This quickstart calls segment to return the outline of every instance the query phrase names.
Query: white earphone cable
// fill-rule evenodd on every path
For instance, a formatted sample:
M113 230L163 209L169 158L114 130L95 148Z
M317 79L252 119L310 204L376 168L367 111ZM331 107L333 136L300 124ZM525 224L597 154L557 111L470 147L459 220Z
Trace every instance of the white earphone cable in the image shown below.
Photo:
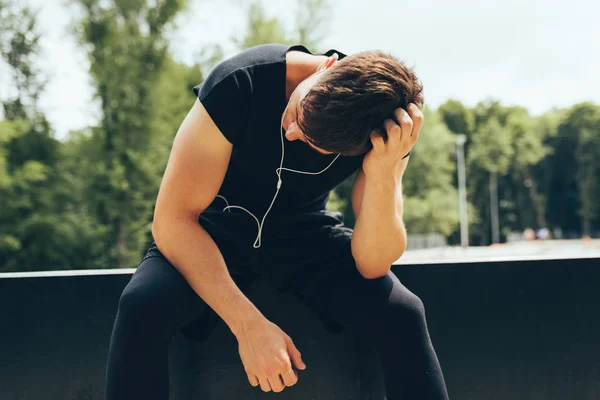
M333 159L329 165L319 172L310 172L300 171L283 167L285 152L283 126L283 122L285 114L288 108L289 102L286 106L282 115L280 131L281 135L282 154L280 162L280 167L275 170L278 179L276 191L268 208L260 222L256 216L244 207L233 205L229 205L229 203L225 197L221 195L215 196L223 199L227 205L223 210L224 211L234 208L240 209L246 212L255 219L258 227L258 233L253 245L256 249L261 247L262 233L265 220L272 208L277 197L283 182L281 176L282 171L287 171L300 174L311 175L318 175L324 172L332 166L335 161L339 158L340 154L339 154Z

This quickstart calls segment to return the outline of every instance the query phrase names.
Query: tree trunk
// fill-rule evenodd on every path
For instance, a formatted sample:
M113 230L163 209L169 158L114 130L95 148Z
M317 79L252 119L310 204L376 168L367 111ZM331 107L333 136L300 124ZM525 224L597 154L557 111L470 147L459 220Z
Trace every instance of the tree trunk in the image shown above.
M538 224L539 228L547 228L547 224L545 218L545 212L540 199L539 195L537 194L536 183L530 173L529 169L526 166L523 171L523 174L527 180L531 183L529 187L529 196L533 204L536 215L536 220Z
M583 236L590 236L591 238L591 228L590 219L587 214L584 214L582 218L582 222Z
M126 251L126 228L125 223L122 218L119 217L117 220L117 228L118 232L117 237L117 242L116 244L118 253L117 256L117 268L128 268L127 262Z
M492 239L492 244L500 242L499 233L499 213L497 187L498 189L497 179L497 175L496 171L490 171L490 215L491 219Z

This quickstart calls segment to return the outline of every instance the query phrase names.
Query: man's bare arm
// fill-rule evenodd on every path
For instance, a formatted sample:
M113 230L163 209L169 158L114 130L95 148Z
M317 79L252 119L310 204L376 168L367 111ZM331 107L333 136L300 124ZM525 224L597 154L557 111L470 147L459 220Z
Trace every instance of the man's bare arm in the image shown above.
M398 123L391 119L384 121L388 137L387 142L380 136L375 134L371 136L373 148L365 157L362 170L358 174L354 183L352 193L352 205L357 219L352 240L352 252L359 271L365 278L377 278L387 274L393 262L403 254L406 248L407 236L403 218L402 178L407 166L409 158L405 156L416 143L423 120L423 115L416 105L410 104L407 111L400 108L396 110L395 117Z
M386 181L369 180L361 169L354 183L352 193L352 204L356 218L356 222L352 240L352 252L359 271L367 279L377 278L386 275L392 265L405 251L407 239L406 230L403 223L403 204L401 186L401 181L397 183L390 179Z
M260 316L259 312L239 289L230 276L222 256L213 240L198 222L199 215L214 199L222 183L233 147L221 134L208 115L201 103L197 101L183 122L175 138L169 159L159 191L153 220L152 231L157 246L164 255L169 260L204 301L220 315L234 333L239 332L246 321Z
M221 253L211 237L198 222L198 217L215 198L222 184L232 152L232 144L227 141L201 103L197 101L183 122L175 138L165 173L159 191L155 211L152 231L157 247L182 275L193 289L225 322L238 339L240 355L250 382L254 386L260 385L263 391L281 391L286 386L291 386L297 382L297 375L292 368L292 362L299 370L304 368L300 354L289 337L280 328L268 321L240 290L231 277Z

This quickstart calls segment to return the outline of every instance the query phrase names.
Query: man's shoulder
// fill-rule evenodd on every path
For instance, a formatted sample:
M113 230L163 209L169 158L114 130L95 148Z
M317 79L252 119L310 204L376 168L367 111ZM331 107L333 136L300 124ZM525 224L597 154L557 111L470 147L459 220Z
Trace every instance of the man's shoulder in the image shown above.
M290 46L281 44L265 44L249 48L226 59L221 62L214 68L213 72L217 71L223 75L228 75L238 70L253 68L275 63L280 63L285 61L285 56Z

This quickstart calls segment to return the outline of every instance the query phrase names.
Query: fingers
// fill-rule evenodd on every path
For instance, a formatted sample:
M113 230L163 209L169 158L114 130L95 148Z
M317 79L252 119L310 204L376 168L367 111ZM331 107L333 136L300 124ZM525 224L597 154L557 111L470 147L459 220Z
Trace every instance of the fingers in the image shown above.
M406 137L403 138L405 139L413 134L414 122L408 112L401 108L397 108L394 114L399 124L400 124L402 135ZM410 108L410 106L406 108Z
M295 371L290 367L287 371L281 374L281 378L282 378L284 384L289 387L295 385L298 381L298 375L296 371Z
M298 382L298 376L297 372L292 369L291 365L288 365L288 369L284 373L270 376L259 379L256 375L248 374L248 379L250 383L254 388L260 385L262 391L267 392L271 391L276 392L281 392L286 386L290 387L294 385Z
M386 119L384 122L384 129L386 130L388 138L387 143L391 148L395 148L399 143L402 136L402 130L401 126L397 124L394 120L390 119Z
M248 375L248 379L251 385L251 386L255 387L259 385L260 383L258 378L253 374L246 374Z
M402 143L408 143L412 147L417 140L421 128L423 123L423 115L421 111L416 105L411 103L407 107L407 109L399 108L394 111L394 119L386 119L383 124L388 137L386 144L392 151L400 147ZM375 148L374 136L372 133L371 140ZM384 143L382 139L379 144Z
M271 387L269 382L267 378L263 378L259 380L261 389L263 392L267 392L271 391Z
M276 392L281 392L286 386L289 387L294 386L298 381L298 373L292 369L291 365L288 365L288 369L280 374L270 376L259 380L255 375L248 374L248 378L250 383L253 387L260 385L262 391L267 392L271 391Z
M265 392L281 392L287 387L295 385L298 381L298 373L294 370L294 366L299 369L305 369L306 366L302 360L301 354L295 346L291 338L278 328L277 347L266 356L264 354L256 360L250 360L255 362L250 362L244 357L246 354L245 349L240 344L240 354L250 384L254 387L260 386L261 390Z
M422 112L416 105L411 103L407 106L408 113L413 123L412 134L414 143L417 139L424 120L424 116Z
M285 387L285 385L280 376L281 375L276 375L268 377L268 381L272 390L277 393L282 391Z
M385 142L383 138L380 134L374 132L372 133L371 133L370 137L373 147L377 152L384 151L385 147Z
M301 355L299 351L295 346L291 338L287 337L286 340L287 347L288 353L293 364L297 369L303 370L307 367L306 366L302 360Z

